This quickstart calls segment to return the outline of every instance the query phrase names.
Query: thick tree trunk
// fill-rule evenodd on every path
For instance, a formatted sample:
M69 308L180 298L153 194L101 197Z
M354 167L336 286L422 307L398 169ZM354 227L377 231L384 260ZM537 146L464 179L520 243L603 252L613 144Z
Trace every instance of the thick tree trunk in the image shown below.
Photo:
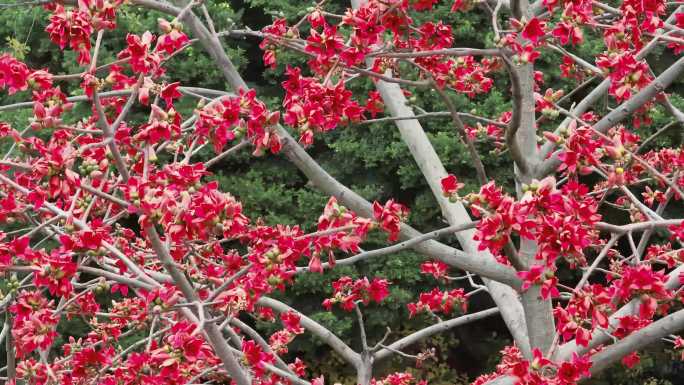
M357 367L357 385L369 385L372 378L373 372L373 355L369 352L363 352L361 355L361 360Z

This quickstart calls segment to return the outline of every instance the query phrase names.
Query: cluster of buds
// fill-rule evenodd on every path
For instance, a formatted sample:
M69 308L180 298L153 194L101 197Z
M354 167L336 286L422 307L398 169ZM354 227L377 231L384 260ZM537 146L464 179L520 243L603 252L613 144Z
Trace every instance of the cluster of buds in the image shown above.
M555 185L556 183L555 178L547 177L542 180L538 180L534 179L528 184L523 183L521 186L521 189L523 193L529 192L533 194L537 193L538 191L546 189L553 190L555 189Z
M559 112L556 108L555 105L561 98L564 94L564 90L554 90L550 88L546 90L544 95L535 94L537 106L536 105L536 110L541 112L543 116L549 119L555 119L559 116Z
M5 280L6 284L6 286L8 293L8 295L17 292L21 286L21 284L19 280L18 280L16 276L12 276ZM0 299L4 299L6 295L0 291Z
M91 177L93 179L100 179L104 176L102 170L106 170L109 164L109 162L106 158L101 160L98 164L94 159L88 158L81 163L78 168L80 174L82 175Z

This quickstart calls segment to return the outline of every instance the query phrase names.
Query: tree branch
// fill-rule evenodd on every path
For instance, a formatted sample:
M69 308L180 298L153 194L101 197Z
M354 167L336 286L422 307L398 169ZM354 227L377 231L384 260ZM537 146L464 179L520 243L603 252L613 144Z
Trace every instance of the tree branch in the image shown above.
M637 351L671 334L675 334L684 328L684 310L679 310L633 333L616 343L605 348L599 352L592 356L592 362L591 373L594 374L603 370L632 352Z
M459 317L438 323L422 329L398 340L387 346L382 348L376 352L374 356L377 361L388 357L392 355L394 350L401 350L419 341L427 338L435 334L449 330L456 327L460 326L498 314L499 314L499 309L495 307L475 313L463 315Z
M300 325L322 340L347 362L355 366L360 362L360 355L343 342L342 340L329 330L304 314L279 301L269 297L262 296L258 301L258 305L268 307L279 313L284 313L289 311L297 313L300 317Z

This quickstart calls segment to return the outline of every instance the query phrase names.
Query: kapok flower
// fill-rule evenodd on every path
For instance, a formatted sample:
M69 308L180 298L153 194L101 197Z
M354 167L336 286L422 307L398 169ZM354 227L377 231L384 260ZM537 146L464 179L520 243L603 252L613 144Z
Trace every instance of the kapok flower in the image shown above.
M333 297L324 300L323 305L327 310L331 309L333 304L337 303L341 303L342 309L350 312L358 301L366 305L372 301L378 303L388 296L390 291L388 289L389 283L386 279L375 278L371 282L366 277L354 281L349 277L343 277L332 283L333 287Z
M441 179L442 192L444 196L449 198L450 201L456 201L458 198L458 191L464 187L464 184L459 182L456 176L452 174L448 174L447 176Z
M429 292L420 294L418 303L409 303L407 306L411 317L412 317L419 312L424 311L428 312L450 314L455 308L459 308L464 314L467 310L467 298L463 289L458 288L448 291L442 291L437 288L435 288Z
M381 228L389 233L389 241L394 241L398 239L398 235L400 231L401 222L405 221L408 217L409 211L404 205L397 203L393 200L388 200L383 207L380 203L376 202L373 203L373 215Z

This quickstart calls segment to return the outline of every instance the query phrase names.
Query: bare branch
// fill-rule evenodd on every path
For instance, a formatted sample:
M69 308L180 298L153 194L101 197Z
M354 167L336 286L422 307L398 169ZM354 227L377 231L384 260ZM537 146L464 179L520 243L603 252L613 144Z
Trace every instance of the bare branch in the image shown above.
M283 303L272 298L262 296L258 301L259 305L268 307L279 313L291 311L297 313L300 317L300 325L322 340L347 362L355 366L360 362L360 355L347 345L333 333L329 330L312 319Z
M468 314L432 325L417 331L407 336L400 339L376 352L374 357L377 361L388 357L392 355L394 350L401 350L417 342L427 338L435 334L449 330L456 327L460 326L498 314L499 308L491 308L476 313Z
M632 352L637 351L671 334L677 333L684 328L684 310L679 310L631 334L613 345L609 346L592 356L592 363L591 372L595 374L609 367L613 364Z
M461 225L451 226L414 237L394 245L379 249L363 252L347 258L336 261L336 265L349 265L357 262L363 260L378 256L386 255L401 251L412 247L428 240L435 239L445 234L450 234L471 229L475 227L478 222L471 222ZM297 273L307 272L311 269L307 267L297 267ZM326 262L322 264L322 268L329 268L330 264Z

